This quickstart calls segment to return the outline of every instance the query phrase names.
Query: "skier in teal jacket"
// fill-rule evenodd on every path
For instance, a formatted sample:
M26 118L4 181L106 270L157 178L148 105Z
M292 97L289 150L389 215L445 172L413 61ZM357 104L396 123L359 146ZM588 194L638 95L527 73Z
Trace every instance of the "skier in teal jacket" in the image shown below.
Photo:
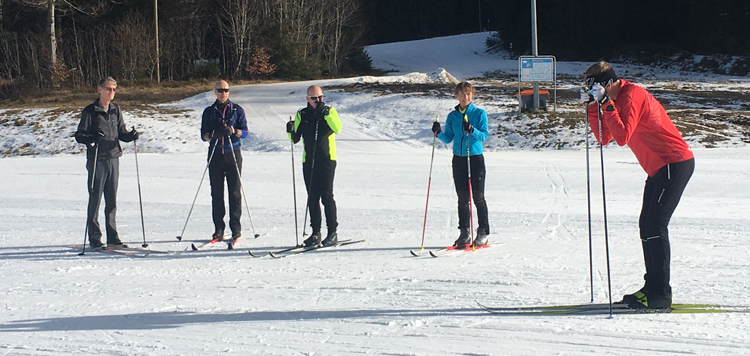
M444 131L441 130L440 122L435 121L432 130L440 140L447 144L453 141L453 159L452 163L454 184L458 198L458 210L460 235L453 245L462 246L473 244L478 247L487 244L490 231L487 206L484 194L486 171L483 153L482 142L488 138L488 121L486 111L476 107L472 102L475 90L469 82L462 82L457 85L454 93L459 103L447 118ZM476 237L473 242L470 233L471 227L470 198L472 197L477 210L478 225ZM471 196L469 192L469 166L471 173Z

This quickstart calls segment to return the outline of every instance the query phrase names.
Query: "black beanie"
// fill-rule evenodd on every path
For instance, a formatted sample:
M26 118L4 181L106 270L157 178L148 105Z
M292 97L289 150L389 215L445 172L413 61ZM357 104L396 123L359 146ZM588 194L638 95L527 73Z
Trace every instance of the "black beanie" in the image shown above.
M588 76L585 79L586 88L591 89L594 83L598 83L604 87L608 86L615 82L615 81L619 79L615 73L614 68L610 68L603 72L596 75Z

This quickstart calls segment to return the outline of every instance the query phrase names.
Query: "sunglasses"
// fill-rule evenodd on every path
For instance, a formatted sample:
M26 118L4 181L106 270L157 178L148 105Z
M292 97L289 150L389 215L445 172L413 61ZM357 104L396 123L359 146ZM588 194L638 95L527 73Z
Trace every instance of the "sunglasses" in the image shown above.
M228 93L230 89L226 88L227 89L223 88L218 88L215 90L219 93Z
M310 99L314 101L321 100L323 99L323 95L319 95L321 96L308 96Z

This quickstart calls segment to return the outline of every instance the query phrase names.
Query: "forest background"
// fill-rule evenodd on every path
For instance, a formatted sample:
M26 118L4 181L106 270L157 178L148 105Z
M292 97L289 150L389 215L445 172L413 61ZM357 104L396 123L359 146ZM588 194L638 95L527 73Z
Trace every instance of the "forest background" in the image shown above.
M513 56L531 53L531 1L510 0L212 0L53 0L0 0L0 103L13 102L32 91L42 93L64 89L79 88L89 90L103 76L114 76L118 81L134 85L148 85L223 78L234 80L300 80L374 73L370 59L363 46L481 31L497 32L487 47ZM569 0L536 0L539 54L554 54L559 60L576 61L615 60L645 64L678 65L684 69L745 76L750 72L750 3L744 0L663 0L659 1ZM445 48L445 55L450 56L450 48Z

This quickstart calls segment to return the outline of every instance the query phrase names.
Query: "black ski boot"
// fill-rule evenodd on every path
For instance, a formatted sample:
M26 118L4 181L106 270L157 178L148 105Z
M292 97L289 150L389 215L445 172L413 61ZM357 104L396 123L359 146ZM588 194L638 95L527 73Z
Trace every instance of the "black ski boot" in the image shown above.
M315 232L313 232L310 236L310 237L303 241L303 246L306 247L313 247L319 245L321 242L321 235L319 231Z
M454 246L465 246L470 244L471 242L470 232L468 228L462 228L458 239L454 242Z
M488 242L488 235L484 228L478 228L477 231L477 236L474 241L474 246L478 247L486 245Z
M219 241L223 240L224 236L224 231L222 230L216 230L212 235L212 239L215 240L219 240Z
M644 285L642 288L637 291L630 294L627 294L623 296L622 303L626 304L637 303L643 304L643 302L645 302L648 291L647 287Z
M95 250L104 248L104 247L103 243L99 240L91 240L89 243L90 248Z
M338 242L337 235L336 231L332 231L330 232L329 232L326 238L322 241L322 245L325 246L332 246L337 244Z

